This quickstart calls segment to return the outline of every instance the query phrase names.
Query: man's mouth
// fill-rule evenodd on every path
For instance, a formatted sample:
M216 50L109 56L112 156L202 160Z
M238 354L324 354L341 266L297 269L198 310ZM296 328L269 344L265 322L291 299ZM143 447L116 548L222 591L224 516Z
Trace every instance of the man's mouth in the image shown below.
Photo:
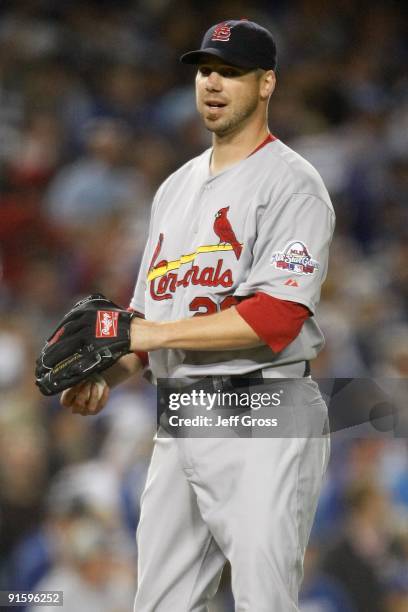
M222 102L210 100L205 102L205 105L210 108L222 108L226 106L226 104Z

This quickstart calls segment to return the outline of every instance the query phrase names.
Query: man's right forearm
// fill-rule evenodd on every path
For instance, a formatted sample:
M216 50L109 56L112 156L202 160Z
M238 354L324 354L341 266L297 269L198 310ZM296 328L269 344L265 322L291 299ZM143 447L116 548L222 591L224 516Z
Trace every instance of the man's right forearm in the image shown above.
M120 358L112 367L101 373L103 377L111 388L114 387L123 382L132 376L143 370L143 365L141 359L134 353L130 353Z

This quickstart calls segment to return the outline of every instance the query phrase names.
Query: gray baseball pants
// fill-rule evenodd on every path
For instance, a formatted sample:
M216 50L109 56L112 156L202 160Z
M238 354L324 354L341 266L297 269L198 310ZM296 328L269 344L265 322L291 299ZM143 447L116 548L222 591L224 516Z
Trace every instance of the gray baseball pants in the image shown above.
M329 436L306 435L303 408L307 407L314 420L323 426L327 419L327 409L314 382L309 378L297 381L291 389L289 409L300 437L226 438L187 438L157 437L142 499L141 516L137 534L138 554L138 587L133 612L207 612L208 603L216 592L224 564L228 559L231 564L232 586L236 612L298 612L298 593L303 573L303 560L329 455Z

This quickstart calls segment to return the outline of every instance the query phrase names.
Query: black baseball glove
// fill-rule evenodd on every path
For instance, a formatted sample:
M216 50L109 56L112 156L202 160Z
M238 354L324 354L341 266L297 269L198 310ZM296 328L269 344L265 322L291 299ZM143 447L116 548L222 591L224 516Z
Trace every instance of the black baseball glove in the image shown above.
M101 372L111 366L123 355L130 352L130 323L135 313L128 312L109 300L103 294L93 294L76 303L72 309L65 315L44 346L36 363L35 377L36 383L44 395L54 395L88 378L93 374Z

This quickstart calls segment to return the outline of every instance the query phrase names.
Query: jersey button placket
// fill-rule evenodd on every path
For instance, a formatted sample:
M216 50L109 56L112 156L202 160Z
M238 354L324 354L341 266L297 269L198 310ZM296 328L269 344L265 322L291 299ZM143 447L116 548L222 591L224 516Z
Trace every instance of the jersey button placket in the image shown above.
M204 183L200 190L198 199L197 200L197 206L193 228L193 233L196 234L198 233L200 225L201 210L205 200L207 194L211 187L208 183Z

